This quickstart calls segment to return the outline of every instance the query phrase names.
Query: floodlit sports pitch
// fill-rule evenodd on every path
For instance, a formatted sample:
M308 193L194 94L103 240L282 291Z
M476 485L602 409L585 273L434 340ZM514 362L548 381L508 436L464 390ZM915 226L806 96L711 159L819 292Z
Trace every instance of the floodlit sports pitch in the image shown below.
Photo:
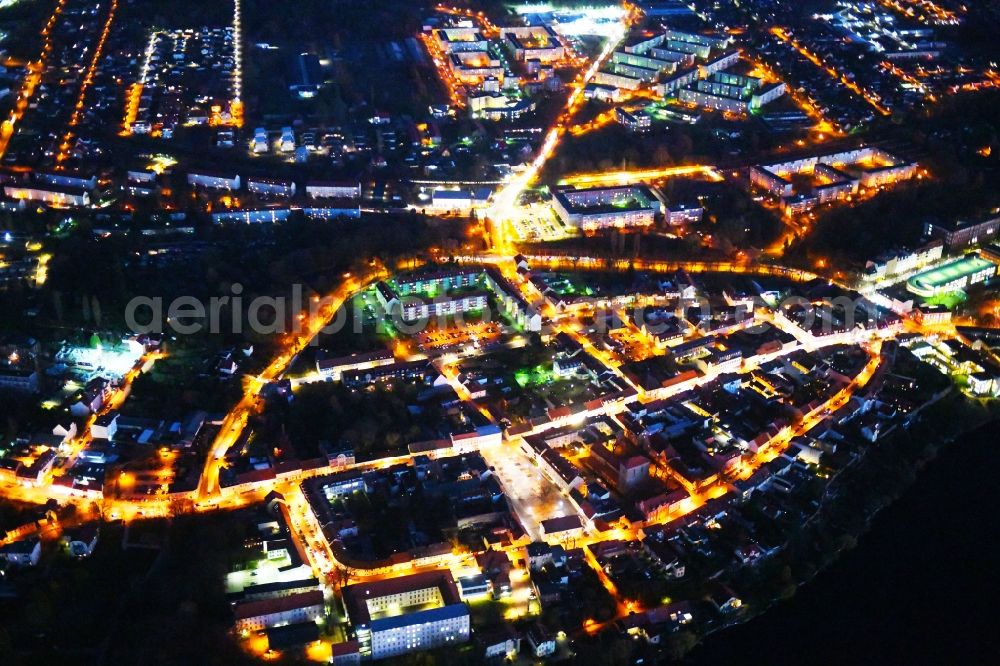
M944 265L918 274L909 279L907 283L907 289L916 295L927 298L946 292L960 290L972 284L984 281L996 274L997 265L977 255L968 255Z

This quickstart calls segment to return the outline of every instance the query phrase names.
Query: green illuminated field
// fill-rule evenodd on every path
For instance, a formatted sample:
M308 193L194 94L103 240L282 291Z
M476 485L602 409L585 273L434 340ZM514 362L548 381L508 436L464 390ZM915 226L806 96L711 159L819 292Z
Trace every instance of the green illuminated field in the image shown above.
M908 290L920 296L929 297L935 295L945 286L959 280L966 279L992 266L992 263L978 256L971 255L956 260L939 267L916 275L908 280L907 285Z

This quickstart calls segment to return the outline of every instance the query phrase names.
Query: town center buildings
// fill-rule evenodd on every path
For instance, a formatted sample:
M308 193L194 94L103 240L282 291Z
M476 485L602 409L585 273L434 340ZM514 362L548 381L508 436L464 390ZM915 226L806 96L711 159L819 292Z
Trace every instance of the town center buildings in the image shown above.
M466 642L470 635L470 619L468 607L461 601L458 588L450 572L446 570L422 573L373 582L350 585L343 588L343 599L349 617L356 631L362 655L377 659Z

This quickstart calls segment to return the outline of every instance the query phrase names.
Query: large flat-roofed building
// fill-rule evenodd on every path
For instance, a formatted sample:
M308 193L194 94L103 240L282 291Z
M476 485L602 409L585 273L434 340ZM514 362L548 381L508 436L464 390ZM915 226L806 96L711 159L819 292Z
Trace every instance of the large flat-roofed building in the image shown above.
M349 585L343 588L343 599L349 618L355 629L362 656L378 659L467 642L470 635L470 620L468 608L461 600L458 588L449 571L432 571L368 583Z
M464 27L452 27L435 30L434 35L444 53L451 53L465 51L485 51L489 46L489 41L478 28Z
M57 172L39 172L35 173L34 178L36 182L41 183L59 188L68 188L82 190L93 190L97 184L97 179L95 175L91 174L85 174L73 171L61 171Z
M415 322L433 317L440 317L484 310L488 304L488 294L481 290L466 291L451 295L444 293L439 295L436 288L431 287L423 291L414 289L403 292L397 291L398 282L395 286L387 282L378 282L374 294L386 312L398 314L404 322ZM471 281L470 286L478 283L479 274Z
M643 79L632 75L623 71L624 67L616 67L612 65L605 69L598 71L593 78L593 82L601 86L607 86L619 89L632 90L638 90L643 83ZM651 76L649 80L656 78Z
M612 228L638 227L651 226L654 222L655 215L664 211L665 206L659 195L653 188L643 185L630 185L626 186L580 189L566 188L557 188L553 191L552 206L564 223L589 231Z
M644 35L612 54L610 62L593 77L596 83L634 90L649 83L660 97L675 93L681 102L724 112L743 113L758 109L786 93L786 86L782 83L766 84L754 77L724 72L739 61L742 53L737 49L725 50L730 42L725 38L668 30L663 33L652 36Z
M435 375L433 367L425 360L417 360L415 361L402 361L365 370L355 370L343 372L342 379L343 384L350 388L361 388L383 383L406 382L412 383L419 382L429 383Z
M703 218L705 209L700 203L672 202L668 205L665 215L668 226L677 226L687 224L692 224L700 222Z
M328 502L355 492L365 492L367 488L362 471L356 470L350 470L343 472L319 478L310 482L317 492L322 494Z
M621 49L623 52L641 55L647 54L653 49L662 45L665 40L665 33L646 33L636 35L627 39Z
M196 186L210 189L231 190L239 190L241 185L240 175L203 171L201 172L192 172L187 175L187 183L191 186Z
M295 182L265 177L252 177L247 180L248 189L251 193L267 196L276 196L289 197L294 196L296 189Z
M666 60L657 58L652 56L625 52L626 51L615 51L612 55L612 62L632 66L643 68L647 70L654 70L658 72L673 73L676 69L678 65L679 59L672 59Z
M813 172L814 182L812 193L817 205L839 200L845 199L858 191L860 184L860 180L853 176L827 164L820 164L816 166Z
M445 317L464 313L484 311L488 304L488 295L483 291L451 297L440 297L429 300L414 297L404 298L397 305L390 300L383 304L389 312L395 311L399 313L403 322L416 322L438 317ZM383 292L379 289L379 301L383 300Z
M997 274L997 265L974 252L946 264L915 275L907 281L907 290L921 297L929 298L940 294L962 290L969 286L984 282Z
M489 52L485 51L459 51L450 54L449 59L451 69L456 79L467 85L478 85L488 78L503 80L505 73L505 69L499 59L492 56Z
M675 93L681 101L723 111L744 112L750 109L756 109L784 94L785 88L781 84L762 86L757 79L734 74L723 74L725 70L737 63L742 55L739 50L726 51L710 59L705 46L691 42L680 45L670 42L649 51L650 55L661 60L676 61L677 67L654 85L654 91L663 98ZM755 83L746 91L737 79ZM696 64L698 57L704 60Z
M700 77L707 78L716 73L721 72L736 64L740 59L740 50L731 50L723 53L698 65Z
M698 68L694 67L686 67L667 77L653 88L659 96L664 97L671 93L681 89L692 84L699 79L700 74Z
M701 58L707 58L711 51L711 47L683 40L668 39L663 42L664 47L676 51L689 54Z
M340 202L332 201L330 205L322 206L309 206L302 208L303 215L311 219L317 219L328 220L342 218L361 218L361 208L356 200L353 203L349 200L341 200Z
M755 77L727 72L715 72L701 82L705 89L720 95L741 99L745 99L756 89L761 85L761 80Z
M461 268L397 278L388 282L376 283L376 298L387 312L398 312L405 321L418 321L424 318L486 309L491 293L500 307L516 324L529 331L539 331L541 327L541 315L521 293L517 286L492 267L481 268ZM455 289L460 292L451 294Z
M787 90L787 84L782 81L763 85L756 90L751 96L750 101L750 109L753 111L759 110L764 106L786 94Z
M237 603L234 607L237 631L254 631L285 624L314 621L323 616L325 609L323 593L317 589L274 598L248 600Z
M905 160L878 147L862 146L853 149L824 154L810 155L776 163L753 165L750 169L750 180L753 186L779 199L786 214L804 212L818 205L846 198L863 190L874 190L896 182L913 178L917 175L918 163ZM791 180L793 175L810 175L814 181L808 192L796 192Z
M472 286L477 284L483 270L475 268L458 268L451 270L443 270L396 277L393 281L394 289L402 295L409 295L415 293L426 293L433 294L437 292Z
M748 98L732 96L714 89L710 82L703 80L698 80L693 87L681 88L678 92L678 99L683 103L717 111L739 114L746 113L749 107Z
M736 113L745 113L752 110L756 110L784 94L787 88L783 82L764 86L758 78L717 71L678 91L678 98L683 102L715 110Z
M686 32L674 29L667 29L660 33L651 35L647 34L631 39L622 49L625 53L648 54L657 49L664 49L696 55L703 58L707 57L713 48L718 49L725 49L731 41L728 36L710 35Z
M724 51L710 58L714 49L724 49L729 43L728 38L686 33L672 30L654 34L646 33L634 38L612 54L608 62L594 76L593 83L625 90L636 90L648 84L661 96L695 83L699 78L706 78L733 65L741 57L738 50ZM749 93L743 105L745 110L750 104ZM723 102L700 105L716 107ZM705 61L696 66L695 61L700 58ZM776 94L769 90L772 100ZM664 76L664 81L657 83ZM730 105L736 102L726 102Z
M773 166L753 165L750 169L749 175L751 184L767 193L777 197L786 197L793 195L793 185L791 181L776 170Z
M675 29L667 29L664 34L665 41L681 41L706 46L710 48L724 49L729 45L732 38L726 35L693 33L682 31Z
M41 184L31 185L13 185L9 184L4 186L5 195L17 201L26 201L37 202L55 206L64 206L83 207L90 205L90 195L87 190L70 188L58 186Z
M476 209L485 207L488 203L489 199L494 191L488 187L480 187L473 189L465 189L453 190L440 188L432 191L431 196L430 207L439 212L447 212L466 215L470 214Z
M1000 229L1000 217L991 217L978 222L972 222L960 220L949 222L926 222L925 227L925 235L937 239L941 239L949 249L953 249L993 241Z
M34 566L38 563L41 551L41 540L35 536L0 546L0 560L16 566Z
M549 26L528 26L524 27L508 27L502 29L504 39L518 61L537 60L543 63L550 63L558 61L564 58L566 51L561 39L555 31Z
M285 222L291 215L291 209L286 207L276 208L263 207L261 208L252 208L225 210L211 213L212 221L216 224L233 223L254 224Z
M676 51L666 48L661 48L657 47L649 50L648 55L659 60L674 63L676 67L687 67L692 66L695 62L695 55Z
M349 356L334 358L324 358L317 360L316 365L317 373L334 381L339 381L343 372L368 369L394 363L394 358L391 352L387 350L379 350L373 352L353 354Z

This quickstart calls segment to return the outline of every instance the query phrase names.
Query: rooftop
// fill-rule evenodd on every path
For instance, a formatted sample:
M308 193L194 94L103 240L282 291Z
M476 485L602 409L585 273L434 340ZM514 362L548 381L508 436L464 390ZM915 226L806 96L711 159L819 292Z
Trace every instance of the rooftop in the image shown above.
M395 616L382 618L372 621L372 631L384 631L404 627L415 624L424 624L462 617L469 614L468 607L463 603L459 602L435 608L427 609Z
M345 586L342 592L346 609L353 624L362 625L372 622L368 604L368 600L434 587L439 590L445 607L461 602L457 586L450 572L451 571L433 571L392 578L368 583L361 583ZM379 622L392 618L382 618Z
M322 592L318 590L312 590L281 597L240 602L235 605L234 612L236 619L245 619L324 604L324 600Z
M916 293L936 290L954 281L974 274L991 267L996 267L993 263L977 255L969 255L933 269L917 274L908 281L907 286Z

